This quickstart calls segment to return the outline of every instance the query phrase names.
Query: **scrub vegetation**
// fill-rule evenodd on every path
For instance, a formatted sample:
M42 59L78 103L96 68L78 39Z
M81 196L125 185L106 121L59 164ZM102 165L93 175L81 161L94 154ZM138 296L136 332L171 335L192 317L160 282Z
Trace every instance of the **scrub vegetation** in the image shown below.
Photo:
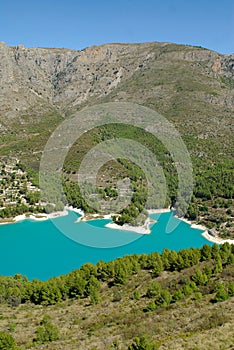
M1 277L0 286L1 314L0 324L3 331L0 338L12 341L23 349L32 348L41 349L41 344L48 344L45 349L57 349L61 347L65 349L152 349L157 349L172 349L173 342L177 349L189 349L197 343L200 349L218 349L224 341L227 347L233 340L233 333L230 328L233 321L233 314L230 306L234 297L234 246L225 243L221 247L205 245L199 249L192 248L176 252L165 249L162 254L154 253L147 255L132 255L109 262L99 261L96 266L86 262L81 268L66 275L43 281L38 280L28 281L26 277L19 275L12 277ZM211 331L215 346L207 340L202 344L205 335Z

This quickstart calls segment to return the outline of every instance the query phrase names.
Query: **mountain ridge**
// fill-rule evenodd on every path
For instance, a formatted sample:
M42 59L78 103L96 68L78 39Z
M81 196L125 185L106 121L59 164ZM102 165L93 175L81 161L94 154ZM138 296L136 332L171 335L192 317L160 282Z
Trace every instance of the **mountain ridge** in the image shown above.
M21 113L29 113L34 104L38 104L43 112L54 108L63 113L71 105L72 111L92 98L101 98L113 91L120 83L132 77L133 73L148 68L153 61L170 60L170 61L201 62L207 61L205 73L224 76L228 78L233 78L234 72L234 55L223 55L206 49L189 46L155 42L157 43L131 44L105 44L98 46L92 46L81 50L36 48L28 49L23 46L9 47L2 43L0 45L0 51L1 101L1 114L8 118L17 116Z

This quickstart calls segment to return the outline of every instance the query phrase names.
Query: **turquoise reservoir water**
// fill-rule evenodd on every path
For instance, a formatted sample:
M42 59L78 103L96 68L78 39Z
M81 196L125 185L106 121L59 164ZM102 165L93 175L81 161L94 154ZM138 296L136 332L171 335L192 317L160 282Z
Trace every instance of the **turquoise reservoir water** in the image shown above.
M199 247L206 243L212 244L201 235L202 231L195 229L191 229L190 225L173 217L171 222L176 224L176 228L169 234L165 233L168 220L172 217L172 213L154 214L150 216L158 221L151 226L152 233L149 235L141 235L132 232L116 230L103 227L112 220L94 220L87 223L82 222L76 223L75 222L79 215L70 211L67 216L61 217L55 219L38 222L26 220L12 224L0 225L0 275L12 275L19 273L26 276L30 279L37 278L45 280L52 276L56 276L67 273L87 262L95 263L100 260L109 261L127 254L135 254L148 253L156 251L161 252L164 248L173 249L177 251L182 248ZM90 242L90 246L85 245L80 242ZM66 235L61 233L66 231ZM101 248L106 246L110 248Z

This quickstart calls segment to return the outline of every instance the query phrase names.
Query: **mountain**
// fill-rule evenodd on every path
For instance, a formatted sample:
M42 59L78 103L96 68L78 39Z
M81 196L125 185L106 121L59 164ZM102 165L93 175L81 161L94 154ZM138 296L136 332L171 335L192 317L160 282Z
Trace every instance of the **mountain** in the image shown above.
M10 47L1 42L0 47L0 138L1 146L0 155L17 156L30 168L38 169L42 150L51 133L59 123L84 107L111 101L134 102L152 109L160 113L173 123L182 136L192 158L197 188L195 192L196 202L191 210L193 216L208 217L210 226L223 227L223 234L227 235L227 227L229 233L233 231L233 201L233 149L234 75L234 55L224 55L199 47L154 42L141 44L110 44L90 47L80 51L65 49L26 48L22 46ZM77 171L74 160L82 156L72 151L67 169L71 174ZM87 149L87 145L93 144L89 139L77 145L77 149Z
M0 43L0 48L1 130L10 130L19 123L36 122L38 117L55 111L63 116L65 116L87 104L97 103L109 99L116 101L135 101L158 109L170 115L175 103L180 104L182 96L184 101L187 105L189 100L194 110L193 115L199 114L198 99L201 112L205 105L210 112L219 109L223 112L233 111L234 99L233 100L234 55L222 55L203 48L163 43L129 44L114 44L91 47L80 51L64 49L48 49L38 48L28 49L22 46L12 47L7 47L4 43ZM192 117L188 114L187 119Z

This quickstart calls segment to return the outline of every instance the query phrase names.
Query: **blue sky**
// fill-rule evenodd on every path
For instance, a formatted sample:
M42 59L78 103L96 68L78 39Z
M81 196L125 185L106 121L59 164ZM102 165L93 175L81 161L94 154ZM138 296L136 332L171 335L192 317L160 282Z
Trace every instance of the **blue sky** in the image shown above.
M234 53L234 42L233 38L234 28L234 0L228 0L137 0L33 0L0 0L0 41L4 41L9 45L23 44L27 47L62 47L80 49L93 45L115 42L133 42L162 41L204 46L222 53Z

